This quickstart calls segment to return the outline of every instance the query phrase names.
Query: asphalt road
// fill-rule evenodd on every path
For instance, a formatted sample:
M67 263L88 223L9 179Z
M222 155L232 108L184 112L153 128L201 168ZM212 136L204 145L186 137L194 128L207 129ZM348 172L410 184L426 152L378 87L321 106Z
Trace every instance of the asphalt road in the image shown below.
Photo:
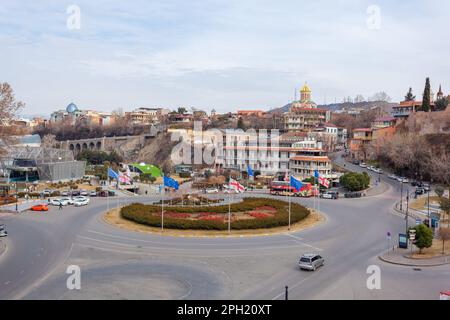
M108 200L94 198L88 206L81 208L68 207L60 211L53 207L48 213L28 213L0 218L0 222L7 225L9 236L6 241L9 250L0 258L0 299L257 299L283 299L285 285L289 286L289 299L438 299L440 290L450 290L450 266L424 268L419 272L410 267L395 266L380 261L376 256L388 248L387 231L393 233L392 246L398 234L406 229L404 217L393 214L391 208L399 198L399 184L382 176L382 181L389 186L381 194L360 199L320 200L320 210L326 214L327 222L312 229L264 237L198 238L171 237L132 232L108 226L101 219L102 213L109 207L138 200L127 198ZM318 252L326 258L325 266L314 272L300 271L296 264L300 255L307 252ZM81 290L68 290L66 269L71 264L81 268ZM377 265L381 270L381 290L369 290L366 285L367 267ZM293 199L312 208L313 199ZM137 199L149 203L157 198L147 197ZM347 163L346 166L358 171L364 170Z

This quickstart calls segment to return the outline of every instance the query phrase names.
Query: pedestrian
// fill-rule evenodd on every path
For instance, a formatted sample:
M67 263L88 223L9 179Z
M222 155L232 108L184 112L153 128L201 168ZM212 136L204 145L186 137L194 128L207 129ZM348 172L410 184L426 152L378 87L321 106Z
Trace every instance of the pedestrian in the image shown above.
M59 206L59 210L62 210L63 205L60 201Z

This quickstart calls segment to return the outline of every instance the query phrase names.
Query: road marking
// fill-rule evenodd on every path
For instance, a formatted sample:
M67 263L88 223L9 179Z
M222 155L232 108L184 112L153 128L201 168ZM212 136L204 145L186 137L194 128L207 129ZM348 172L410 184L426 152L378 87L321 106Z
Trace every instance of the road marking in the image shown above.
M303 245L311 248L318 251L323 251L323 249L319 248L301 241L299 241L303 239L290 234L284 234L287 236L295 239L295 240Z
M292 286L289 286L289 289L293 289L297 287L303 283L307 280L314 276L314 274L311 275L303 279L297 283ZM282 292L271 299L271 300L275 300L279 298L285 294L284 290L283 292ZM319 269L315 272L316 275L319 271L320 272L321 269Z

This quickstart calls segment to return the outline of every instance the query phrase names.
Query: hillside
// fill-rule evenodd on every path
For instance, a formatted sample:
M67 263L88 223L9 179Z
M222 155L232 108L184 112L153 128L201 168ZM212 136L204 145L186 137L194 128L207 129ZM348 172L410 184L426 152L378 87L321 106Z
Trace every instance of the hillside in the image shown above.
M317 107L330 110L334 112L335 111L345 109L363 109L368 110L380 107L387 113L391 113L392 107L398 105L397 103L392 103L381 101L375 101L371 102L349 103L338 103L332 104L320 105ZM269 113L283 113L288 111L292 103L290 103L282 107L270 110Z

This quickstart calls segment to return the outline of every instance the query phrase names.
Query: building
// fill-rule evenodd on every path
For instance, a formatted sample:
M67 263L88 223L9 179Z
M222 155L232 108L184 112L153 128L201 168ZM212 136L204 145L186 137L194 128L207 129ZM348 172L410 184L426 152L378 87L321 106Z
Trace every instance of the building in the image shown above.
M371 128L359 128L353 130L353 137L350 141L350 154L353 159L365 160L369 157L370 149L370 145L372 141L373 132Z
M71 151L60 149L36 147L30 147L15 147L9 148L7 154L0 159L0 166L2 171L6 173L8 182L13 181L27 182L36 181L64 181L80 179L85 175L85 169L86 163L83 161L76 161Z
M311 98L312 92L306 83L300 91L300 100L292 102L288 112L283 115L284 129L288 131L307 131L316 127L320 124L329 122L331 117L331 113L329 110L318 108L316 103L313 102Z
M74 103L70 103L65 110L60 110L56 111L51 114L49 122L52 123L63 123L69 125L81 124L90 125L94 125L103 126L112 124L116 118L110 113L106 112L100 112L92 110L80 110Z
M253 171L259 173L263 176L272 176L283 175L288 171L303 178L309 178L317 168L325 177L333 178L331 164L322 147L322 143L317 141L312 137L308 137L306 133L290 133L281 135L273 134L269 132L261 131L252 136L247 133L234 131L233 133L228 135L224 132L223 140L224 142L222 155L217 156L215 164L216 170L231 169L246 172L249 164Z
M238 110L237 112L237 116L240 117L252 117L250 116L257 117L261 117L266 115L266 112L262 110Z
M167 109L161 108L138 108L133 111L129 112L125 112L125 117L130 120L133 124L137 124L144 125L148 124L159 123L163 117L167 116L171 112Z
M374 120L372 124L372 129L376 129L390 127L395 126L397 120L395 117L391 117L387 116L388 117L381 117Z
M322 143L316 141L315 139L310 138L301 142L293 143L292 150L294 154L290 159L289 164L290 172L296 176L305 179L314 176L314 172L315 170L319 171L319 174L327 178L332 179L337 178L332 172L332 165L330 160L322 147Z

